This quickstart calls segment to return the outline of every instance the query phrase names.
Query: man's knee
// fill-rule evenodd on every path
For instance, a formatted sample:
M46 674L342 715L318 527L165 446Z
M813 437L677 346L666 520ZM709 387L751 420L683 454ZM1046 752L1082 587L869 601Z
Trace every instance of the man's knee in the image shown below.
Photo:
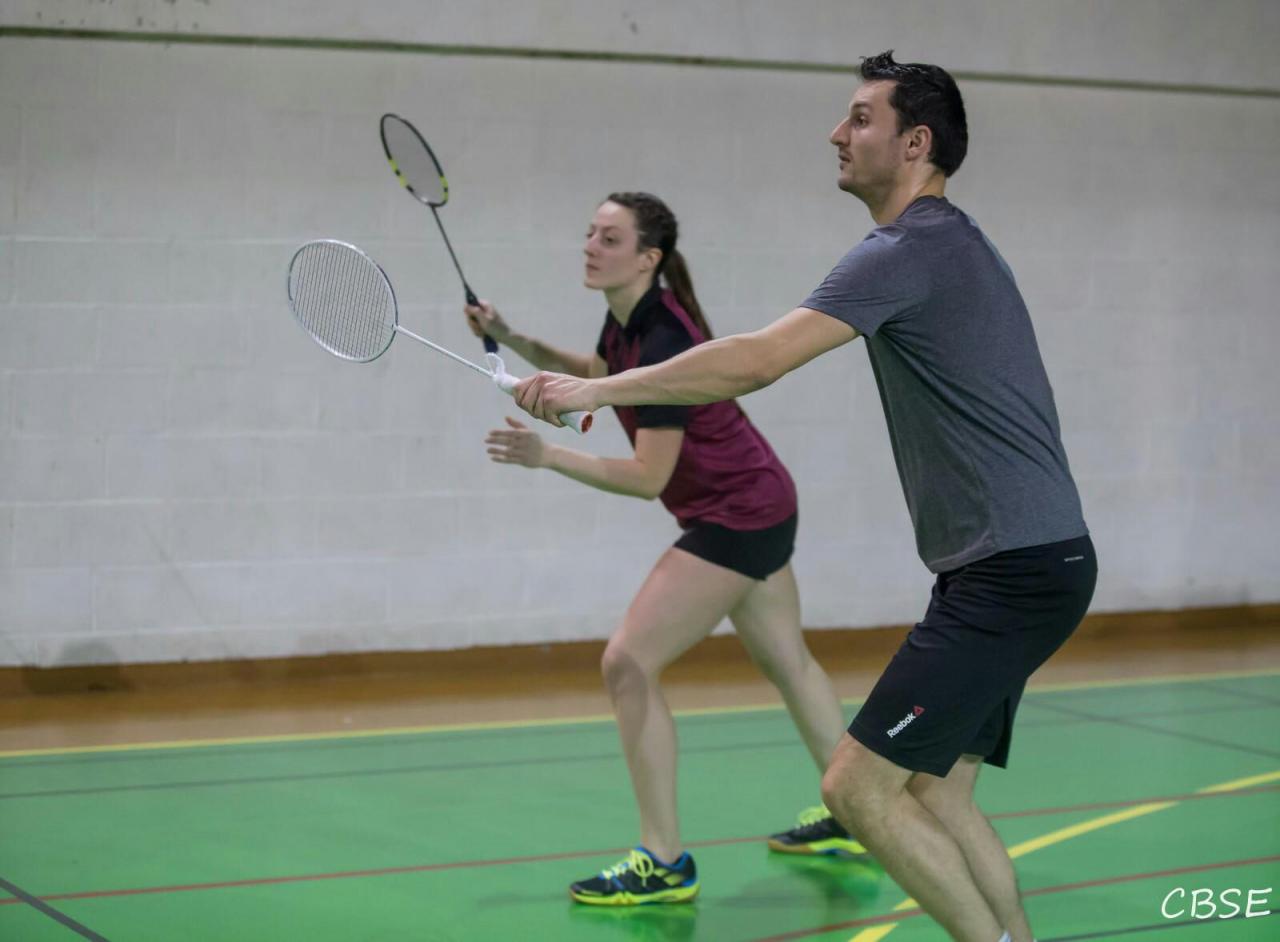
M822 780L823 800L838 820L855 832L864 832L882 819L900 795L911 773L895 765L846 735L839 743Z

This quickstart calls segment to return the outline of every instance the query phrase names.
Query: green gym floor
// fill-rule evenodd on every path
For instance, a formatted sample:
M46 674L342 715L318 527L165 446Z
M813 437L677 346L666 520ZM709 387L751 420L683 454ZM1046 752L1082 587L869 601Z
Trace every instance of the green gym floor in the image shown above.
M577 906L567 899L566 885L616 861L634 838L636 818L614 728L604 719L565 720L0 753L0 938L6 942L71 942L84 938L115 942L459 940L637 940L929 942L947 939L874 864L769 854L761 838L816 801L816 774L781 708L695 710L679 714L681 811L685 838L699 865L703 892L693 905L616 910ZM1030 916L1042 942L1130 938L1144 942L1262 942L1280 939L1280 672L1232 673L1041 686L1028 691L1021 709L1010 771L984 771L979 800L1014 855Z

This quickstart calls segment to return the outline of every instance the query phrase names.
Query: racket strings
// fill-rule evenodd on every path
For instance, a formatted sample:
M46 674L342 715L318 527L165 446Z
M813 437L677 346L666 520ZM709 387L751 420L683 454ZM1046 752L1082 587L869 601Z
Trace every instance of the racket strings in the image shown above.
M443 172L426 144L407 122L395 116L386 115L382 123L384 144L387 154L403 184L417 197L431 205L440 206L446 202L448 195Z
M391 342L395 332L396 316L394 299L389 285L375 263L353 247L333 242L317 242L305 246L294 260L290 278L294 312L301 324L323 346L340 356L355 360L370 360L381 354Z
M357 257L348 254L342 257L340 281L348 286L347 291L355 296L344 299L348 302L340 307L339 327L343 334L352 338L353 348L365 354L375 349L378 322L376 318L363 316L367 312L376 312L376 299L371 290L370 279L361 277Z

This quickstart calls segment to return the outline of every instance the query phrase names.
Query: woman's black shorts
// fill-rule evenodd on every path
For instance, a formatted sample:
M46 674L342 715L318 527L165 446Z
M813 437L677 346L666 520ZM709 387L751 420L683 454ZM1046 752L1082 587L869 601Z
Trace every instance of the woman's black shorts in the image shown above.
M709 562L732 570L757 580L764 580L788 564L793 552L798 518L794 515L774 526L758 530L735 530L716 524L695 521L673 545Z

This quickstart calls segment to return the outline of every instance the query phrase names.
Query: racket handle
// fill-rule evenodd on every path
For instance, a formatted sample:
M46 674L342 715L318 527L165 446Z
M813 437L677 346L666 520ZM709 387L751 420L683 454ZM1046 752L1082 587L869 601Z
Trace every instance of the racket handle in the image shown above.
M509 395L514 396L515 388L520 379L506 372L501 356L491 352L486 355L486 360L493 371L492 375L496 385ZM593 423L593 413L585 411L575 411L567 413L558 414L557 418L567 427L571 428L579 434L584 434L589 431Z
M486 334L482 336L484 349L487 354L496 354L500 348L497 343L490 335ZM464 287L466 300L469 305L477 308L480 304L479 300L470 287L464 283Z
M574 412L559 414L558 417L562 423L573 429L579 434L584 434L590 430L593 422L593 414L585 411L574 411Z

